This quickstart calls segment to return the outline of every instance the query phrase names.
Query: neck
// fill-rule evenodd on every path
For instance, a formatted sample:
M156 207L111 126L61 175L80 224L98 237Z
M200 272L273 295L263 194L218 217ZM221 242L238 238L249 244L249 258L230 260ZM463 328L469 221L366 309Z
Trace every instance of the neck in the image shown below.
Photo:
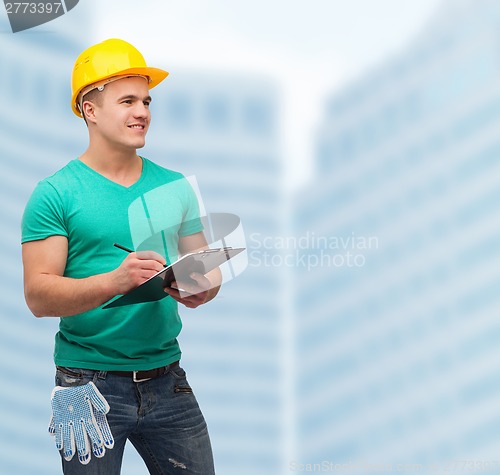
M105 150L101 147L98 149L90 144L87 150L78 158L84 163L95 171L104 176L108 179L124 186L129 186L137 182L141 175L142 171L142 160L137 154L136 150L121 150L111 149Z

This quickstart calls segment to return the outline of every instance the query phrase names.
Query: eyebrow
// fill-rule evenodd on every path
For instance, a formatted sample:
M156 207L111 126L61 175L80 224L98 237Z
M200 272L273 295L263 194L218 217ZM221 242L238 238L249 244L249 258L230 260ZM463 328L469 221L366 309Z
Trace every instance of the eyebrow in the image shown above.
M122 96L118 98L118 101L121 101L126 99L139 100L141 99L138 96L129 94L128 95ZM143 101L147 101L152 102L152 100L151 96L148 95L141 100Z

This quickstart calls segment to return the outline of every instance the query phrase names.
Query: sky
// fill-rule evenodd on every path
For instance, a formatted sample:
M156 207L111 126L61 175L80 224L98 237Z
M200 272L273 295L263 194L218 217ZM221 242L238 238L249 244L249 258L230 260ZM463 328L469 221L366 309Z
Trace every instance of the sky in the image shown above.
M326 97L334 93L365 72L404 50L423 29L444 0L311 0L307 1L289 0L187 0L182 2L170 0L145 0L140 3L128 0L81 0L90 11L95 11L93 33L97 40L115 36L125 38L143 51L147 61L175 73L176 68L230 72L240 72L264 76L276 81L282 97L282 152L286 165L285 184L292 188L301 183L311 172L315 129L320 123Z

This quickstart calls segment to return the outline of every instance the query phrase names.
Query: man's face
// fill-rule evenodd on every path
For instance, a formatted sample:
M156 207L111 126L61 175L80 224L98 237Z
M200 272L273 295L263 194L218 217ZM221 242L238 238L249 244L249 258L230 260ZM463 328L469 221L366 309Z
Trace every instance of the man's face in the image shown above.
M127 150L141 148L145 145L145 137L148 130L151 118L149 107L151 101L147 81L140 77L132 77L118 80L110 83L105 86L100 103L95 105L95 118L96 130L103 139L114 148Z

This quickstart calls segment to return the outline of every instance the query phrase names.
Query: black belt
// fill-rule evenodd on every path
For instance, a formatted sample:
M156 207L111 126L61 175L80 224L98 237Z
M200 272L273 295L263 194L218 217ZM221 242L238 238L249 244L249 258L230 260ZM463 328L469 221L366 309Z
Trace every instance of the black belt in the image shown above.
M179 366L179 360L168 365L162 367L144 371L107 371L107 373L119 376L127 377L131 377L134 382L141 382L149 380L163 375L171 369Z

